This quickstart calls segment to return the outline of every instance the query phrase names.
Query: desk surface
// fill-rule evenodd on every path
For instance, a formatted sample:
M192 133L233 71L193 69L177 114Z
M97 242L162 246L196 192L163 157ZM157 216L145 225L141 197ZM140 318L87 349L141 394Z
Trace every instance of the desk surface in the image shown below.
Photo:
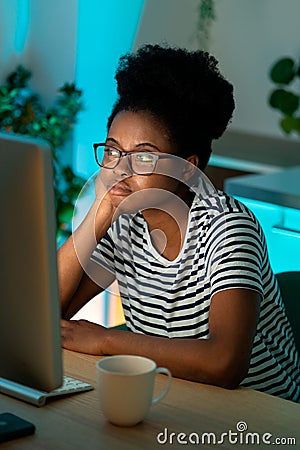
M97 401L97 390L73 395L63 399L53 400L43 407L39 408L0 394L1 412L12 412L36 424L36 434L1 444L1 450L11 449L20 450L86 450L101 449L112 450L168 448L172 449L186 447L211 448L214 436L203 436L203 433L215 433L216 443L221 440L222 433L227 433L222 442L214 446L224 449L257 448L271 448L261 440L266 432L265 439L271 443L277 438L295 438L296 442L291 448L300 449L300 405L255 391L241 388L233 391L177 379L173 379L170 391L160 403L152 407L146 419L139 425L129 428L121 428L108 423L103 416ZM65 373L91 383L95 386L96 374L95 362L100 358L71 352L64 351ZM164 375L158 375L155 389L159 390L165 385L166 379ZM247 431L237 431L237 425L240 421L247 424ZM276 445L276 448L288 448L287 441L282 440L283 445ZM248 435L248 444L245 444L247 433L256 433L256 436ZM255 443L260 439L260 445L250 444L253 438ZM229 430L238 434L229 436ZM156 438L160 432L160 444ZM237 438L241 443L234 443ZM208 446L208 438L212 443ZM199 444L194 444L198 438Z

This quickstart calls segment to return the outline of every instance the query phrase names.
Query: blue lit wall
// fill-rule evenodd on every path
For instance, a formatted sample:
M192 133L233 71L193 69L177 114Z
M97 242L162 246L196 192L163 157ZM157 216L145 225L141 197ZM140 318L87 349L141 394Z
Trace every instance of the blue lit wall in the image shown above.
M30 9L29 0L17 0L16 8L16 26L14 42L14 47L17 53L21 54L24 50L26 42L29 29L30 17Z
M87 177L94 173L97 168L92 151L92 143L105 139L106 133L106 121L116 97L116 90L114 76L115 71L120 55L131 51L145 0L79 0L76 72L76 83L84 92L86 111L81 114L79 122L75 129L74 144L74 167L77 172Z

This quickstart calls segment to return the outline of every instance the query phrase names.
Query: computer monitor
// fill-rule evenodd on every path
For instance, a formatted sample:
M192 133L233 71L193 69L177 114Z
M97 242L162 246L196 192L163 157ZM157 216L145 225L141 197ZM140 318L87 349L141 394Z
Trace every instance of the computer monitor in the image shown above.
M43 391L50 391L62 385L63 376L60 325L60 313L58 289L56 249L56 227L52 164L52 155L48 146L42 142L23 137L0 134L0 210L1 214L0 229L0 376L2 381L9 380Z

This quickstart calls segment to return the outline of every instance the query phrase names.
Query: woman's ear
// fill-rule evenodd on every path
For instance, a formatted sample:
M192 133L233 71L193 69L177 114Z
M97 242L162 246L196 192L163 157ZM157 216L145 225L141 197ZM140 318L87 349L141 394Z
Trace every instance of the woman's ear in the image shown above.
M196 155L192 155L188 157L187 157L183 175L184 177L184 181L188 182L189 185L194 183L194 182L198 180L199 176L199 171L198 167L199 161L199 157Z
M193 155L189 156L187 159L186 157L187 161L188 161L195 166L198 167L199 161L199 157L196 155Z

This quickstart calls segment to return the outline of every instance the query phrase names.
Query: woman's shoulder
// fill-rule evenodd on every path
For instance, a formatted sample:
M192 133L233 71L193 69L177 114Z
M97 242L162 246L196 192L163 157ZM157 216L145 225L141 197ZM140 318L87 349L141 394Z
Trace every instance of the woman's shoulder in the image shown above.
M192 215L192 220L197 222L200 228L205 227L207 239L210 239L215 236L219 236L223 232L230 230L231 236L244 236L244 240L250 239L265 245L265 239L263 230L258 220L253 213L241 202L222 191L216 191L214 195L204 198L198 197L194 202L191 213Z
M239 219L249 219L256 223L258 223L257 219L251 210L244 204L240 201L224 192L220 190L216 190L208 195L203 195L200 193L196 193L194 201L191 211L204 210L212 216L212 217L224 215L229 216L231 215L238 220Z

